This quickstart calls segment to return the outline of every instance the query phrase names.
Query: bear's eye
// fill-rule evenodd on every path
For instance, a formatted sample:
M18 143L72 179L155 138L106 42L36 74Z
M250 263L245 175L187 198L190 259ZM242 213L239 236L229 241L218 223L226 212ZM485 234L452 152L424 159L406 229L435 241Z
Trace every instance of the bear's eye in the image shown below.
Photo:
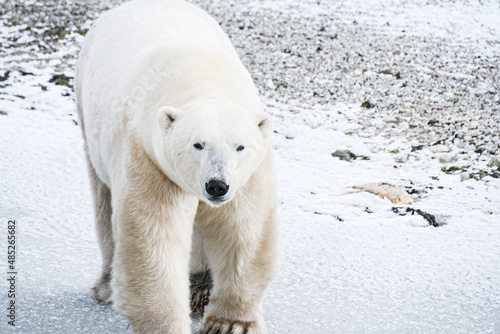
M242 145L239 145L236 150L238 151L242 151L246 148Z
M196 143L192 146L198 150L202 150L204 148L202 144L197 142L198 143Z

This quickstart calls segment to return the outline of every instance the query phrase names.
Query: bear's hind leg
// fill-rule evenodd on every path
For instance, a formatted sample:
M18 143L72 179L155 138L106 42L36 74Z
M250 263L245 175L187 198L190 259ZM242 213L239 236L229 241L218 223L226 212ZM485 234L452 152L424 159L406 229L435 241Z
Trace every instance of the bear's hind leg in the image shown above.
M210 271L206 271L190 275L190 284L191 302L190 304L191 312L198 313L203 316L205 309L209 302L210 295L213 284L211 276Z
M94 207L96 223L96 230L102 258L102 264L101 275L93 289L95 299L107 303L111 302L111 287L110 287L112 263L115 245L114 244L111 218L112 214L111 197L111 192L108 186L101 181L90 161L88 163L92 192L93 190Z

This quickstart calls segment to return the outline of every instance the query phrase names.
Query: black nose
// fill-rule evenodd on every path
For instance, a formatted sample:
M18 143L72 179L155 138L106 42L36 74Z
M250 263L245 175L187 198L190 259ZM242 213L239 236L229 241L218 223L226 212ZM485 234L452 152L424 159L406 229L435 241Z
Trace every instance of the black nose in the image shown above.
M206 190L209 195L215 198L221 197L225 195L228 191L229 187L230 186L221 181L216 180L212 180L205 184L205 186Z

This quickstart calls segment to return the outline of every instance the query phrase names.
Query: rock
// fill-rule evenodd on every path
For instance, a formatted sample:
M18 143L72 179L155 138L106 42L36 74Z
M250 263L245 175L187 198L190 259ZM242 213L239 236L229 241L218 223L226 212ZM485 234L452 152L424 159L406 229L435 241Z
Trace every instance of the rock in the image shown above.
M391 210L395 213L399 214L400 216L404 216L408 214L414 215L417 214L421 216L426 220L428 224L435 227L439 227L445 225L446 223L444 217L437 217L434 215L423 211L419 209L415 209L410 207L393 207Z
M53 83L57 85L61 85L73 89L73 86L71 82L73 78L71 77L69 77L63 74L56 74L52 76L52 77L49 81L49 83Z
M348 150L337 150L331 154L333 157L337 157L341 160L350 161L355 159L356 157L356 155L350 151Z
M360 193L364 191L378 196L381 198L386 198L390 200L394 204L398 205L413 204L413 200L406 190L400 186L382 182L380 183L371 183L360 186L352 186L353 189L358 189Z

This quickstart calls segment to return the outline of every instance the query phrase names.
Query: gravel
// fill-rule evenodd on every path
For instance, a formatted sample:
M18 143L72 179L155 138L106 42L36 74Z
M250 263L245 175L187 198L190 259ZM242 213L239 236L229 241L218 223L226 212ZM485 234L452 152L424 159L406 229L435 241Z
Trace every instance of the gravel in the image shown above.
M500 44L497 31L470 33L465 29L481 29L481 22L472 22L472 27L461 28L457 22L466 21L468 10L489 11L488 2L475 4L467 1L455 1L457 18L442 30L435 21L443 19L439 15L448 10L443 1L405 1L398 7L390 7L391 1L383 1L380 6L369 6L359 1L342 1L336 2L307 0L302 2L282 1L194 2L209 12L229 35L242 59L255 81L265 104L270 106L291 105L290 109L274 115L279 118L299 120L312 114L318 119L312 126L333 127L335 117L348 117L337 110L344 105L360 111L349 117L352 127L345 132L365 138L378 136L407 138L413 146L445 146L475 167L499 160L500 108L499 82ZM18 2L10 0L1 5L2 22L8 27L0 37L1 45L0 58L4 64L4 75L17 70L21 73L36 73L36 69L51 68L56 75L62 73L72 78L79 46L92 22L102 12L123 1L60 1L41 4L35 1ZM419 31L404 22L405 15L411 17L418 10L426 10L431 29ZM450 163L453 159L444 158L442 163ZM9 82L0 82L4 88Z
M461 153L480 150L482 154L499 157L498 136L488 145L495 135L500 133L500 101L499 88L500 76L497 65L500 61L499 53L484 51L484 45L473 39L457 41L456 31L445 38L428 34L422 36L391 26L390 19L381 26L373 22L359 23L355 16L363 16L363 8L354 14L343 8L342 3L333 5L327 1L303 1L295 3L282 1L273 3L265 2L257 4L250 2L233 6L217 2L202 6L214 15L230 36L266 100L297 105L307 114L316 105L325 105L330 114L335 114L335 104L352 104L364 107L354 120L361 126L356 132L370 135L403 136L426 146L444 144L458 148ZM492 51L500 47L498 38L484 41ZM468 144L460 150L460 144ZM469 158L479 159L479 155Z

